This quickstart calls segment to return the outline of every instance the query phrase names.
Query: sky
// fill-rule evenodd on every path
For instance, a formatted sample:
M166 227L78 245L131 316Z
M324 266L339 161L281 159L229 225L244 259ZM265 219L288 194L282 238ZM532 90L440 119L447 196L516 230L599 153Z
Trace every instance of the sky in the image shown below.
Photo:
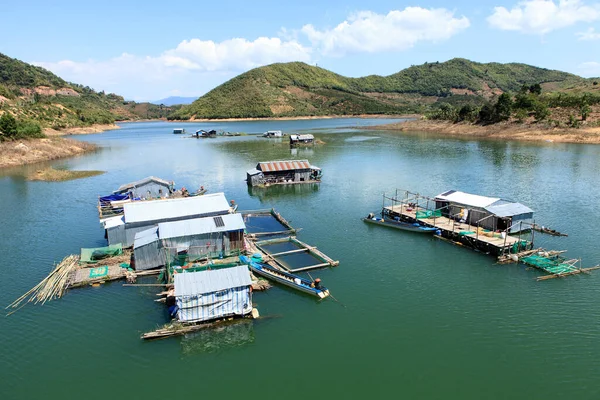
M200 96L229 79L252 68L277 62L301 61L324 68L345 76L388 75L414 65L460 57L479 62L519 62L573 73L585 77L600 76L600 0L456 0L452 2L433 0L392 1L320 0L289 1L181 0L170 2L153 0L135 1L28 0L4 2L0 10L0 53L49 69L66 80L121 95L130 100L151 101L171 96Z

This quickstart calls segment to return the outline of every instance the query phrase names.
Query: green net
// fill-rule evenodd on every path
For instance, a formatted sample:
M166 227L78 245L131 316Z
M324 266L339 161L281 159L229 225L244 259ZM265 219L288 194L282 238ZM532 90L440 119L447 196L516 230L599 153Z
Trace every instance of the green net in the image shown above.
M564 262L564 260L558 257L549 258L538 255L533 255L521 258L521 261L526 264L539 268L551 273L555 274L559 274L563 273L570 272L576 269L575 267L569 264Z
M96 263L100 260L111 257L123 254L122 246L119 242L118 244L112 245L106 247L92 248L82 248L80 255L80 261L87 263Z
M417 211L416 214L416 218L419 219L424 219L434 217L442 217L441 210L429 211L431 210L427 210L425 211Z

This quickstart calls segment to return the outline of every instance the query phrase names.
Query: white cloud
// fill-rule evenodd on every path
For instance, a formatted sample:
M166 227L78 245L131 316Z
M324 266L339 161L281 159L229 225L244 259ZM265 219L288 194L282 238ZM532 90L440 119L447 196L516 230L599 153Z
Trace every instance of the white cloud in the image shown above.
M89 86L99 90L121 94L129 99L140 100L150 100L166 97L175 90L187 96L201 95L208 90L240 72L259 66L276 62L299 61L309 62L311 58L311 49L303 46L295 41L283 41L278 38L261 37L253 41L236 38L217 43L198 39L184 40L176 48L168 50L157 56L137 56L126 53L108 60L90 60L82 62L67 60L56 62L34 62L34 64L46 68L67 80Z
M591 77L600 77L600 62L584 62L578 66L578 68L581 72L582 76Z
M495 7L493 14L487 18L488 23L493 27L501 30L516 31L524 33L542 35L552 31L573 25L580 22L591 22L600 19L600 4L595 3L590 5L586 5L580 0L560 0L556 2L552 0L527 0L520 2L510 10L504 7Z
M401 51L412 47L419 42L439 42L447 39L469 27L470 23L466 17L455 17L453 12L443 9L426 9L418 7L408 7L401 11L394 10L385 15L365 11L354 14L334 28L320 31L310 24L303 26L301 30L321 53L325 55L341 56L348 53L367 52Z
M600 40L600 32L596 32L594 28L589 28L587 31L583 32L579 32L578 31L577 36L579 36L579 40L586 41Z

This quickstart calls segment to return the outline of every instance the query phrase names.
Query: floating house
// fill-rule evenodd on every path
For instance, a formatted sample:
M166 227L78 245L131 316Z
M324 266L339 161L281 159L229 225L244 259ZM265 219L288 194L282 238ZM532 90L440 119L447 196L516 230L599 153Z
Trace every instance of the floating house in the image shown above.
M167 199L160 201L145 201L124 203L124 215L111 218L104 220L104 227L106 231L106 237L109 244L122 243L123 247L133 246L136 233L155 227L160 223L178 221L189 219L229 214L231 209L223 193L215 193L201 196Z
M208 321L228 317L249 315L252 311L252 305L251 278L247 265L222 269L191 272L175 273L174 278L174 289L177 307L177 318L182 322L188 323Z
M134 251L135 270L146 270L160 267L177 262L178 255L182 253L186 254L189 260L196 261L209 258L219 258L239 255L244 248L243 236L245 228L245 224L241 214L229 214L225 215L172 222L159 223L157 227L136 233L133 247Z
M197 260L212 257L228 257L234 255L239 255L244 248L244 240L243 235L246 227L241 214L229 214L217 216L162 223L158 224L158 237L167 256L172 258L182 251L187 253L188 257L193 260Z
M176 128L173 130L173 134L184 134L186 132L185 129L186 128Z
M295 147L293 146L313 145L314 143L315 137L311 134L293 134L291 135L290 136L290 146Z
M489 197L466 193L454 190L451 190L438 195L434 198L436 210L440 210L442 215L448 217L466 222L470 225L477 225L484 229L495 231L503 231L508 230L508 233L517 233L520 231L526 231L531 229L533 224L533 210L526 206L520 203L510 201L495 197Z
M283 134L281 130L271 130L266 132L261 136L268 138L279 138L283 137Z
M114 193L117 194L129 194L131 198L149 199L166 198L172 194L174 190L174 183L152 176L120 186Z
M289 160L285 161L277 161L259 162L255 169L247 171L247 183L251 186L282 184L308 183L319 182L322 176L321 169L312 165L306 160Z

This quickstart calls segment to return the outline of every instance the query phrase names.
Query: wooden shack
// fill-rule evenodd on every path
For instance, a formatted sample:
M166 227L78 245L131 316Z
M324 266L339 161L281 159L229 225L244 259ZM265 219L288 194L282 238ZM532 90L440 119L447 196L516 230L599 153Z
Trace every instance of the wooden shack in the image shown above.
M293 134L291 135L290 136L290 146L294 147L297 146L309 146L314 145L315 137L311 134Z
M124 194L129 193L131 198L149 199L164 198L168 197L174 192L174 186L173 182L170 182L163 179L152 176L150 176L143 179L120 186L114 193L117 194Z
M312 165L306 160L287 160L285 161L277 161L259 162L255 169L247 171L247 183L251 186L281 184L291 184L300 183L319 182L321 178L321 169Z

